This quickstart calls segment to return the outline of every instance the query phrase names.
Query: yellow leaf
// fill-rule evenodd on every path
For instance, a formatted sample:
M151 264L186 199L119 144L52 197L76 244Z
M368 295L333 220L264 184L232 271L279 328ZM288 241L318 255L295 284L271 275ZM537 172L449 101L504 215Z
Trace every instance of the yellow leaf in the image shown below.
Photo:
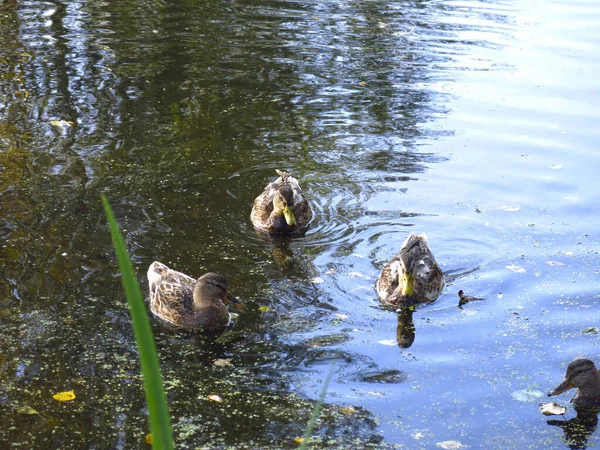
M271 311L269 307L267 306L260 306L259 309L260 312L269 312Z
M153 445L154 441L153 442L153 437L151 433L148 433L145 438L145 442L149 445Z
M53 396L54 399L60 402L70 401L75 399L75 395L74 390L70 390L72 391L60 392L54 395Z
M297 437L293 439L295 440L294 441L299 444L303 443L304 439L303 437Z
M222 403L223 401L223 400L220 395L216 394L212 394L208 396L208 399L215 402Z
M366 85L366 82L364 81L359 82L360 85Z

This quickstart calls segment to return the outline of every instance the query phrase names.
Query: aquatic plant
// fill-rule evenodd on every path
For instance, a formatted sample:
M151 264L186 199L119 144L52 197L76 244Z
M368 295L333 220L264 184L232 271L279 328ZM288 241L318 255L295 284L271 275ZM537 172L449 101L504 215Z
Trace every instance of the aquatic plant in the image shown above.
M124 241L109 203L105 195L101 195L102 201L109 225L122 279L126 298L128 303L135 336L143 379L146 401L148 409L152 444L154 449L169 450L174 448L168 407L165 394L153 335L140 289L133 271L132 265L126 250Z

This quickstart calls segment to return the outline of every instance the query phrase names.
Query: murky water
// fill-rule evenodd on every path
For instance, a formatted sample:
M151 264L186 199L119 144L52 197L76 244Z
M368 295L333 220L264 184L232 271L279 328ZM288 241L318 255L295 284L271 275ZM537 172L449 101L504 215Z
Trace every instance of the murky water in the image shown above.
M554 426L537 411L545 393L561 381L567 364L577 355L599 361L599 257L598 144L600 140L600 7L592 0L569 2L522 1L345 2L80 2L52 3L5 1L0 7L0 241L0 440L3 448L146 448L147 419L132 330L99 197L104 191L112 202L142 284L148 265L156 259L196 277L207 270L222 272L247 308L224 334L204 335L169 331L153 320L178 448L293 448L302 434L331 362L336 368L317 432L323 448L430 448L449 440L474 448L560 448L600 444L597 420L585 420L583 435L572 437L576 422ZM380 307L373 287L379 271L411 231L426 233L448 284L439 299L406 317ZM276 243L254 231L248 217L253 199L275 175L275 167L296 173L317 216L306 236ZM458 306L458 289L486 299ZM77 398L61 405L51 395L73 389ZM225 398L221 404L206 399L214 392ZM217 359L230 359L231 366L215 366Z

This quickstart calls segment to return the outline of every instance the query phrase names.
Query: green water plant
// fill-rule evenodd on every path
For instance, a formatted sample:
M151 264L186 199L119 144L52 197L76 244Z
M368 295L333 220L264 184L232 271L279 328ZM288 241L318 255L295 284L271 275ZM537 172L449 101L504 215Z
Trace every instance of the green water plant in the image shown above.
M125 293L129 308L137 345L149 416L150 428L152 435L152 444L154 449L163 450L170 450L174 448L169 412L164 389L153 335L139 285L133 271L132 264L127 253L124 241L109 203L105 195L101 197L108 222L122 278Z
M303 450L307 449L311 439L314 426L319 415L328 389L329 384L333 375L334 371L335 364L331 363L328 373L324 382L320 393L319 398L314 408L309 421L300 447L299 446L299 450Z

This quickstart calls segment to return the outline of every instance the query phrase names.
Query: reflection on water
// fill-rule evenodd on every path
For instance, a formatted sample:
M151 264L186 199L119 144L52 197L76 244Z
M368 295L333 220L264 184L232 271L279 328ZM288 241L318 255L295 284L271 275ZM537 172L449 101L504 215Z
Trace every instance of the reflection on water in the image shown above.
M577 414L576 417L566 420L549 420L546 422L550 425L559 427L563 429L565 443L572 449L584 449L588 447L588 441L592 433L596 430L598 423L598 414L600 411L598 408L582 408L576 410Z
M598 140L598 6L591 0L565 5L550 1L384 2L306 2L302 1L157 3L143 0L91 3L77 0L59 3L5 1L0 7L0 311L0 441L31 448L143 448L148 429L134 341L99 197L103 191L110 198L141 281L149 264L158 259L195 277L209 270L223 273L246 306L234 326L213 337L155 327L178 446L282 448L302 435L330 361L337 361L319 430L321 445L432 447L448 439L476 448L564 448L574 440L544 423L533 403L517 404L510 394L521 389L547 390L564 363L579 355L595 358L600 334L585 331L598 325L590 312L599 307L596 147ZM447 287L434 303L398 313L381 308L373 288L379 272L410 232L425 233L436 242L436 258L446 276ZM257 234L248 219L253 200L273 177L275 167L297 173L316 216L305 236L279 242ZM77 398L69 404L56 404L51 394L74 388ZM458 289L485 300L457 306ZM599 445L599 435L592 425L582 445ZM226 399L222 405L206 400L214 392Z

